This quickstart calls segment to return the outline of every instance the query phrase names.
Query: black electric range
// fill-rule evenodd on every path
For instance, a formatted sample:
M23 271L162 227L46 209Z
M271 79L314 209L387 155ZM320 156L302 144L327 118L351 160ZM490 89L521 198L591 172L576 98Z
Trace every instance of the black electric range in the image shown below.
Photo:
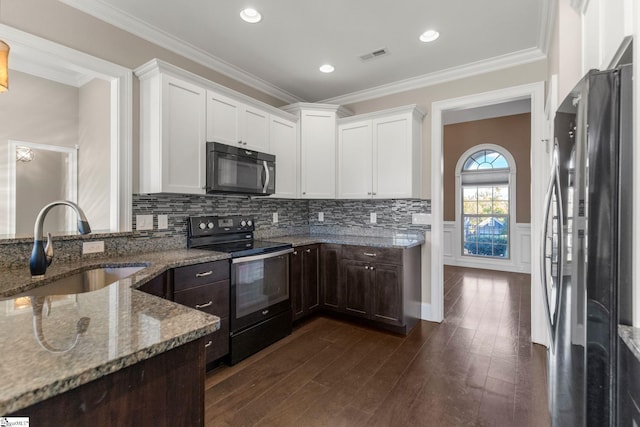
M189 225L188 248L194 248L229 253L232 258L244 257L278 251L292 247L291 244L261 240L254 240L253 233L255 229L255 224L252 218L238 215L221 217L217 216L201 216L189 218Z
M291 244L252 239L255 226L252 218L238 215L225 217L211 216L189 217L189 226L188 247L230 253L229 332L229 353L226 359L229 364L234 364L291 333L292 327L292 317L289 288L290 284L289 271L289 254L294 251Z

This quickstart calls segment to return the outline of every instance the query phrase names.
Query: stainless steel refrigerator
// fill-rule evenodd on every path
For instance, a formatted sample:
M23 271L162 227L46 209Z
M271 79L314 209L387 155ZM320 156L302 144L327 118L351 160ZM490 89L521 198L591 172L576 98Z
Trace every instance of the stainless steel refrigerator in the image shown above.
M619 323L631 324L631 264L632 184L632 107L631 64L611 70L589 72L561 104L555 117L552 176L547 194L542 260L543 292L551 339L548 355L548 378L551 419L554 426L616 426L617 377L617 328Z

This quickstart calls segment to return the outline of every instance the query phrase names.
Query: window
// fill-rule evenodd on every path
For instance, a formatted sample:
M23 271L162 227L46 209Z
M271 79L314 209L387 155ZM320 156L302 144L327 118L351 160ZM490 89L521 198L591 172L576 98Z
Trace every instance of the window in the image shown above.
M462 255L469 256L491 257L509 259L510 227L510 164L505 155L493 149L483 149L474 152L465 159L460 173L462 217Z

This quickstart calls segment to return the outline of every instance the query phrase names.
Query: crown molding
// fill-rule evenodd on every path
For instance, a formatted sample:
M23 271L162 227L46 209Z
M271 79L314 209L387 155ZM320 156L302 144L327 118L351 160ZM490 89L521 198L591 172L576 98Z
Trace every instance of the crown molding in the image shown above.
M558 0L542 0L539 27L538 43L537 45L545 56L548 52L553 32L558 8Z
M464 78L470 77L545 59L546 55L538 48L530 48L513 53L487 59L411 78L337 97L324 100L319 102L338 104L348 104L378 98L385 96L435 85Z
M204 51L174 36L105 3L99 0L59 0L63 3L143 39L163 47L186 58L218 72L248 86L288 103L300 102L304 100L227 62Z

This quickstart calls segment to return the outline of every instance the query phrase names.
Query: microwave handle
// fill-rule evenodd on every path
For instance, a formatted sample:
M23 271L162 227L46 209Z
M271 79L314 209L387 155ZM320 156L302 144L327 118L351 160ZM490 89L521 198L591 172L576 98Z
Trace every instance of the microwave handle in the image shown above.
M264 186L262 192L265 193L267 192L267 189L269 185L270 179L270 174L267 161L263 161L263 165L266 177Z

